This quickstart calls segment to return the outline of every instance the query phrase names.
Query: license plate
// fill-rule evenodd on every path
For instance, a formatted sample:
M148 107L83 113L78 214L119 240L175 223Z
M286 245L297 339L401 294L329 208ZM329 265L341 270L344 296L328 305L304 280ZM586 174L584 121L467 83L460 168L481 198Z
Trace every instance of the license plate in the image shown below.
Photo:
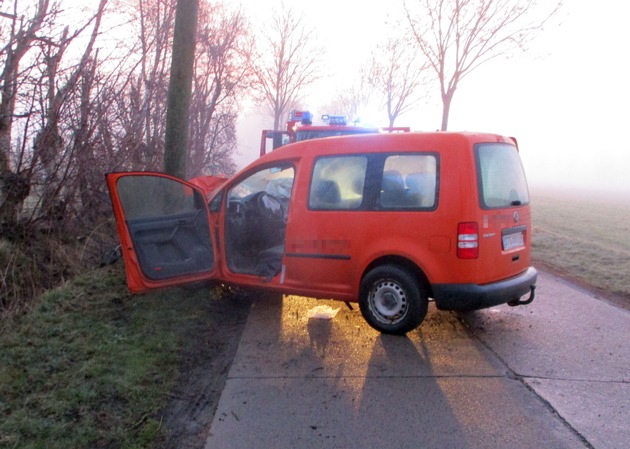
M518 232L512 233L502 236L503 249L508 250L524 246L524 235L522 231Z

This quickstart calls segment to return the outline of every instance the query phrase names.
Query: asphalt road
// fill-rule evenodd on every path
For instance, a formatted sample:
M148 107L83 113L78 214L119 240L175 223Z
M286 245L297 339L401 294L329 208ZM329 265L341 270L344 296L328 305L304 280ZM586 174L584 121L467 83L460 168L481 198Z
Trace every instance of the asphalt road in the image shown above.
M423 326L404 337L381 335L364 322L357 307L353 312L341 303L292 297L279 301L255 301L206 441L206 449L383 448L573 448L630 448L630 312L607 303L552 275L541 273L536 301L527 306L514 308L503 306L463 315L437 311L432 305ZM308 319L308 311L321 303L340 309L332 320Z

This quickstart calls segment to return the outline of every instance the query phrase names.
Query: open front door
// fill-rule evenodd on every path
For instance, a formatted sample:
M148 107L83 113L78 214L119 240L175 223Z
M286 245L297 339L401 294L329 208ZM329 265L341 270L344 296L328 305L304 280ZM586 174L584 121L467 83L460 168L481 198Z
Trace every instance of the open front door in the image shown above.
M215 253L208 209L203 193L192 185L172 176L156 173L139 173L113 173L106 175L107 182L114 210L126 270L128 286L132 292L137 293L156 288L209 279L216 273Z

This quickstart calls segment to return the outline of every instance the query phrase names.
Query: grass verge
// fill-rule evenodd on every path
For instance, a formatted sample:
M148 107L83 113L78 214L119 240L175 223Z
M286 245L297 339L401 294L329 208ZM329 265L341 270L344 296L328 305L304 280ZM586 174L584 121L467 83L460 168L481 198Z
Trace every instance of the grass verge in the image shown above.
M162 426L160 410L166 403L177 379L188 344L186 330L213 320L208 304L216 300L208 288L191 291L175 289L131 297L127 292L121 263L116 266L97 270L43 295L31 312L3 324L0 334L0 447L15 448L137 448L152 447Z
M630 297L630 240L628 236L630 232L630 205L625 200L602 196L581 196L553 193L535 193L532 200L533 230L532 245L534 258L570 277L609 292Z

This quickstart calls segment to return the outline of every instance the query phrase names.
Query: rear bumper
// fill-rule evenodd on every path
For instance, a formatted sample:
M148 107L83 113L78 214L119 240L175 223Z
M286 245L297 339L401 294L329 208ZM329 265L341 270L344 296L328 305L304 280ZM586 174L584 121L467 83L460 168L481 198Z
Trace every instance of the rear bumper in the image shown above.
M531 292L535 286L538 274L535 268L529 267L526 271L517 276L497 282L483 285L469 284L437 284L433 285L433 294L437 308L443 310L452 310L465 311L485 308L514 301Z

